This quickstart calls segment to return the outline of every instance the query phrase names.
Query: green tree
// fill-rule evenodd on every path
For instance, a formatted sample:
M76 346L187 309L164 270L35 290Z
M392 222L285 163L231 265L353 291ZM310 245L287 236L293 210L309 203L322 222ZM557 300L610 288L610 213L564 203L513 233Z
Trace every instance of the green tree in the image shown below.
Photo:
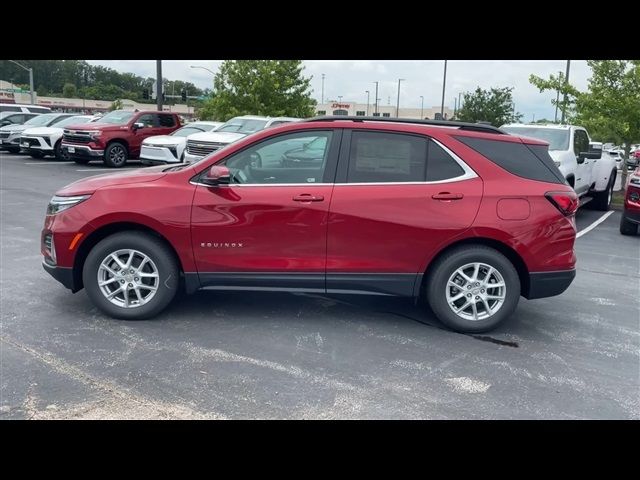
M539 89L540 92L549 90L559 92L558 101L554 98L551 101L552 105L557 106L560 112L564 112L566 124L571 122L575 114L575 106L577 97L580 92L570 84L565 81L565 75L561 72L557 75L551 75L546 79L534 75L530 75L529 82Z
M63 89L63 97L68 98L75 98L77 95L77 89L74 83L65 83Z
M295 60L246 60L230 61L223 62L214 79L213 98L207 101L199 112L201 118L225 121L235 116L249 114L269 116L280 116L307 117L312 116L316 102L311 98L310 83L311 78L304 77L302 61Z
M513 88L508 87L485 90L479 87L473 92L463 94L464 99L462 108L457 111L456 115L456 119L461 121L472 122L486 121L495 126L500 126L507 123L511 123L519 121L522 115L514 112L513 105L512 93Z
M109 109L109 111L113 111L117 110L122 109L122 102L120 99L116 99L118 100L113 101Z

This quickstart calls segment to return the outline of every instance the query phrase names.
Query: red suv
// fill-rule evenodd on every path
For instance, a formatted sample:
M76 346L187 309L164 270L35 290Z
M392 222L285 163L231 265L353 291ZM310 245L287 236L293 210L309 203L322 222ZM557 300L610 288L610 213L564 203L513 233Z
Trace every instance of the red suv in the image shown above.
M123 319L152 318L169 305L179 288L189 293L199 289L277 290L329 293L361 293L417 297L423 293L439 320L459 332L488 331L513 314L521 295L530 299L561 294L575 278L576 196L548 154L546 142L516 137L491 126L467 123L350 117L322 117L264 130L229 145L195 163L169 167L161 166L83 179L60 190L50 201L42 235L43 267L73 293L84 287L93 303L110 316ZM293 151L312 147L315 153L299 163L286 161Z
M624 235L637 235L640 222L640 167L637 167L634 172L629 175L625 192L624 205L620 223L620 232Z
M129 158L139 158L142 141L147 137L159 135L167 135L181 127L179 116L175 113L152 111L133 111L117 110L107 114L95 122L79 125L71 125L65 128L61 146L62 150L77 163L85 164L93 160L103 160L108 167L123 167Z

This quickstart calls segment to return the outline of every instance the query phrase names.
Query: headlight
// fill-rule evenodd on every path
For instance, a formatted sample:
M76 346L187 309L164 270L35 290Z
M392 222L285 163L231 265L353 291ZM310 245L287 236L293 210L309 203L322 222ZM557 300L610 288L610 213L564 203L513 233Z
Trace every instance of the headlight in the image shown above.
M93 139L95 139L101 136L102 135L102 131L98 130L94 131L90 131L89 133L89 136Z
M70 208L88 199L92 195L81 195L77 196L71 196L67 197L59 196L54 196L50 201L47 208L47 215L54 215Z

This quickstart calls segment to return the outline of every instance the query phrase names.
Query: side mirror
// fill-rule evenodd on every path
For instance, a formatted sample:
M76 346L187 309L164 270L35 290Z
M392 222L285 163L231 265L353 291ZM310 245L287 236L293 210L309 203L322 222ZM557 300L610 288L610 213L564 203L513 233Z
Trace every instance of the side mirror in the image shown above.
M145 128L145 125L143 123L139 122L135 122L132 127L134 131L138 130L139 129Z
M231 175L229 170L226 166L222 166L214 165L208 171L202 179L201 182L211 186L228 185L230 182L230 177Z

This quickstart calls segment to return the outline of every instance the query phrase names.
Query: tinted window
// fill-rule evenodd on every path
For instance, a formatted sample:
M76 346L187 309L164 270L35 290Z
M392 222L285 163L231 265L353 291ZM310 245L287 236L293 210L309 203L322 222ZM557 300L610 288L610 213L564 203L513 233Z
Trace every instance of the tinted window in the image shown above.
M429 141L428 157L427 164L427 173L426 177L427 181L436 181L450 179L464 175L464 171L460 165L441 147L433 141Z
M550 158L546 161L542 160L531 150L537 146L528 146L522 143L509 142L468 137L457 136L454 138L473 149L502 168L515 175L529 179L554 183L566 183L557 168L553 169L547 165Z
M40 107L27 107L27 108L30 112L39 113L49 113L52 111L48 108Z
M12 115L6 116L2 118L3 123L4 122L8 122L12 124L22 124L26 120L24 114L14 114Z
M150 114L144 114L139 117L134 121L137 123L141 123L145 126L143 128L154 127L154 115Z
M352 133L347 182L352 183L409 182L424 182L426 177L427 139L415 136L391 133L371 132L358 131Z
M166 127L170 128L175 126L175 119L173 115L159 115L159 123L160 127Z
M283 135L261 142L233 155L224 162L230 170L232 179L231 183L240 184L316 183L322 183L331 142L332 132L328 131L309 131Z
M582 152L589 152L590 148L589 147L589 142L588 137L585 131L581 130L576 130L574 134L574 151L576 156Z
M19 112L21 111L21 108L12 106L0 105L0 111L4 111Z

